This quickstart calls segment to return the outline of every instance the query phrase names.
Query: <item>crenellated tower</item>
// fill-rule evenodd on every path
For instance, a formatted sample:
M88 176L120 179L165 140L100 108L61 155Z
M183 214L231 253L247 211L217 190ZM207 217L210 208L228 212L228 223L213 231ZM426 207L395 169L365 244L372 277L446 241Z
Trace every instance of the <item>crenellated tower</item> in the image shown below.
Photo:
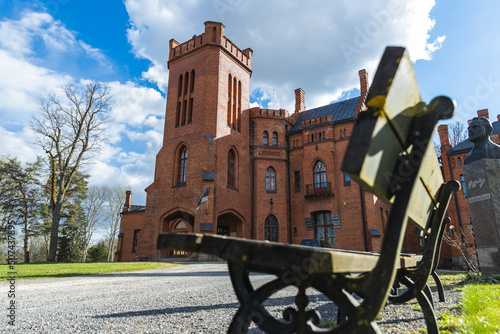
M246 221L250 215L248 205L250 193L249 182L249 109L252 49L241 50L223 34L225 27L222 23L207 21L204 32L183 43L170 39L168 64L169 75L165 118L163 146L157 156L154 182L147 189L146 226L141 232L138 252L156 255L157 259L170 254L159 254L155 248L156 235L161 232L193 232L216 233L244 237L250 236ZM198 202L208 188L208 199L197 208Z

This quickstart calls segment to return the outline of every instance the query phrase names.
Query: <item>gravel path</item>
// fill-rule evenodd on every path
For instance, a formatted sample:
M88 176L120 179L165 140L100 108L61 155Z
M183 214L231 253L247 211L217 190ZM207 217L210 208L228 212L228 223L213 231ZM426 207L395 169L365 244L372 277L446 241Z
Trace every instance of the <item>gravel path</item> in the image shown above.
M0 327L0 332L35 333L225 333L230 322L239 305L232 289L225 263L200 263L170 268L127 273L111 274L84 277L17 281L16 302L17 308L15 332L7 325L4 315ZM385 333L404 333L415 332L426 327L416 304L400 306L390 305L383 310L384 317L377 321ZM279 316L284 305L292 305L295 288L290 288L275 295L266 303L266 307L274 316ZM326 298L313 290L310 295L310 307L319 310L323 318L334 318L336 312ZM451 287L446 290L447 304L437 303L437 311L456 311L450 306L458 303L460 293ZM252 282L259 285L269 280L270 276L256 274L251 277ZM0 282L1 296L8 290L7 282ZM250 333L261 333L257 328L251 328Z

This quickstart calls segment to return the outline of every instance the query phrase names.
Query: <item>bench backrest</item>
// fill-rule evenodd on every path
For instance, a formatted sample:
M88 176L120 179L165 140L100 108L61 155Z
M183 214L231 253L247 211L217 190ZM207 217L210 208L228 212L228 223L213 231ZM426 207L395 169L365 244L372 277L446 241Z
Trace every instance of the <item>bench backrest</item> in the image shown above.
M407 177L415 177L414 172L418 172L415 181L407 191L411 191L407 213L413 223L425 231L429 228L433 213L437 209L438 197L443 182L443 178L436 156L432 139L439 119L451 118L454 111L454 104L448 97L437 97L428 105L422 102L418 86L411 62L406 49L399 47L388 47L382 58L366 100L367 110L360 112L353 131L349 145L344 158L342 170L369 191L385 202L392 204L398 191Z

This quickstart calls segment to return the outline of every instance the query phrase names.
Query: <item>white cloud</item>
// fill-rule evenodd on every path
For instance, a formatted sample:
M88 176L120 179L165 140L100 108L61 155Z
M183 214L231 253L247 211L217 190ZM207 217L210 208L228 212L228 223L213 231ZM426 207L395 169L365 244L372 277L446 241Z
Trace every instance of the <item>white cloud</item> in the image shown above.
M312 103L322 103L344 91L359 87L357 71L363 68L367 69L371 77L386 45L406 45L413 60L428 59L440 48L445 37L441 36L434 40L429 39L435 22L430 17L430 12L435 4L435 0L380 0L367 2L359 0L330 2L315 0L307 2L299 1L275 2L263 0L246 1L248 0L203 2L174 0L170 1L154 0L149 1L125 0L132 28L128 30L128 37L136 56L150 60L153 64L164 64L168 56L168 40L172 38L183 42L204 31L203 21L223 21L226 27L225 34L242 49L250 47L254 50L253 62L252 89L261 88L275 90L275 100L281 108L293 110L294 89L301 87L306 91L306 105L311 108L318 106ZM142 76L163 87L165 83L160 80L166 76L156 74L157 70L154 66ZM266 18L255 21L265 13Z
M122 84L118 82L112 82L108 84L111 89L111 93L115 102L111 116L113 121L135 126L142 126L150 115L160 116L160 117L164 116L165 100L158 91L151 88L143 87L139 86L135 83L129 82Z

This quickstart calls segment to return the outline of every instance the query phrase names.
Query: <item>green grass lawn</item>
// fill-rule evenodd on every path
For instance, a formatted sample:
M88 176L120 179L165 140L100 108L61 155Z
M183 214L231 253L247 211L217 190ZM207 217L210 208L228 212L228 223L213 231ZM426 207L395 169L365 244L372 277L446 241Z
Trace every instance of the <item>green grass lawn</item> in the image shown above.
M114 262L110 263L104 262L98 263L48 263L26 264L15 264L14 268L16 280L25 279L52 278L57 278L75 276L98 274L113 273L165 268L176 266L179 264L164 263L160 262ZM9 267L6 263L5 265L0 265L0 278L3 280L11 275Z
M479 334L500 333L500 284L496 283L492 283L488 276L473 274L474 275L457 274L455 275L440 275L445 285L450 284L463 284L461 300L457 306L460 310L460 316L455 316L448 314L442 314L440 321L441 334L453 333L472 334ZM497 283L499 277L495 276Z

